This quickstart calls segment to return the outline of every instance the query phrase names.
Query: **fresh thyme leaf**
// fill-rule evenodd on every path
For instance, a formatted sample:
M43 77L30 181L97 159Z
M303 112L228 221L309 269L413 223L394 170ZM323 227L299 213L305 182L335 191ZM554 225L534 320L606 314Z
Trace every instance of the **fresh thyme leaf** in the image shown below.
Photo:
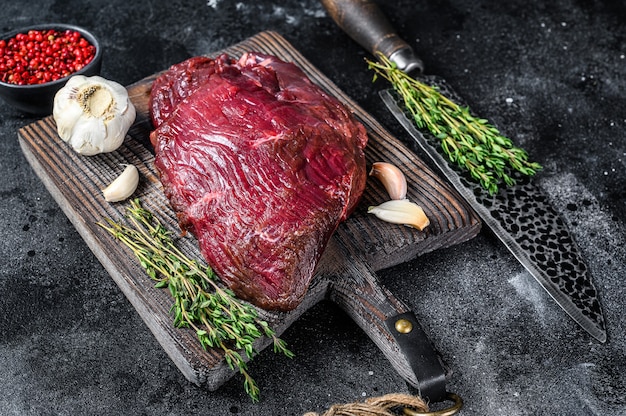
M267 322L259 318L257 310L253 306L241 302L232 291L218 284L218 277L209 266L204 266L194 259L190 259L176 247L170 233L153 214L142 207L138 199L132 201L127 209L127 216L131 224L129 226L107 219L105 223L97 223L131 249L149 276L156 281L155 287L168 289L174 300L171 308L174 326L181 328L190 328L194 330L203 349L219 348L224 351L226 362L231 369L237 369L244 377L244 389L254 402L258 401L260 390L248 371L246 359L251 360L257 353L253 345L256 340L264 336L272 340L274 352L283 354L290 358L294 356L285 342L277 337Z
M383 55L379 54L379 62L366 60L370 69L374 71L373 81L381 77L389 81L394 89L400 96L418 128L428 130L432 136L440 140L441 148L450 161L466 172L492 195L497 193L501 184L510 185L515 183L513 171L532 177L541 167L538 163L528 161L528 155L523 149L517 148L509 138L502 136L500 132L485 119L475 117L468 107L462 107L440 93L437 87L424 84L398 69L396 65Z

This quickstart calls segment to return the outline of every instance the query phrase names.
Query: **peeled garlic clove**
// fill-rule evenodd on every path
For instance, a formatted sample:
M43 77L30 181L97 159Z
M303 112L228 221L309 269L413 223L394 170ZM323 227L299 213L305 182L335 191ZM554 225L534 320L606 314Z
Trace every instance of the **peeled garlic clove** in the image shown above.
M132 164L127 166L124 170L112 183L102 190L103 195L106 201L111 202L118 202L126 199L134 193L139 183L139 176L138 169Z
M54 98L53 117L57 126L57 131L62 140L69 143L75 151L81 154L88 155L114 151L123 143L125 136L136 117L136 110L129 98L127 90L121 85L117 83L98 76L87 77L80 75L74 75L68 81L65 86L58 91Z
M369 175L374 177L380 180L384 186L392 200L400 200L406 198L407 188L407 184L405 176L399 168L391 163L383 162L374 162Z
M370 206L368 209L368 213L374 214L378 218L387 222L406 225L417 229L421 231L430 224L429 220L420 206L406 199L400 200L393 200L385 202L377 206Z

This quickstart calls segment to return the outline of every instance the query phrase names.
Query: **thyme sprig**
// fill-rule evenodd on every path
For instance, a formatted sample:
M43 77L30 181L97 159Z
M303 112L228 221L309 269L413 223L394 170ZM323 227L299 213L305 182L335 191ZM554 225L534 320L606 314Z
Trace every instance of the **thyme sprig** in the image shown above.
M418 128L428 130L440 143L444 153L452 163L465 170L491 194L497 193L500 184L513 185L515 181L512 172L516 171L524 175L533 176L541 167L538 163L528 161L528 155L526 151L515 146L511 140L503 135L485 119L473 116L468 107L462 107L443 95L436 86L424 84L398 69L396 65L380 53L378 63L367 59L368 67L374 71L374 82L379 76L391 82L393 88L400 96Z
M193 328L203 349L218 348L224 351L225 360L231 369L237 368L244 378L244 389L254 402L258 401L260 392L256 383L249 373L245 357L250 361L257 352L253 345L256 340L264 336L272 339L274 352L283 354L291 358L293 354L284 341L277 337L266 321L259 318L257 310L250 305L240 301L233 292L218 283L219 279L212 269L187 256L176 247L170 233L152 213L142 207L139 200L132 200L127 210L127 216L131 224L129 226L106 219L106 223L97 223L131 249L149 276L156 281L155 287L168 288L174 300L171 310L174 316L173 323L177 328Z

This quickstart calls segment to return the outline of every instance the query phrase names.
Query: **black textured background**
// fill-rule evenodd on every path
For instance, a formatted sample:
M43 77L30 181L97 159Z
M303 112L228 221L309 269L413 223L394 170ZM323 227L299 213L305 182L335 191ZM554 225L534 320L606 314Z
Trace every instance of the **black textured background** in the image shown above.
M545 167L538 180L580 244L602 298L610 339L600 345L569 319L488 231L457 247L430 254L379 274L386 286L412 306L454 374L448 387L465 399L464 415L626 415L626 351L624 306L626 270L625 202L626 156L626 9L622 2L593 0L513 1L465 0L402 0L378 4L425 61L427 72L445 77L478 113L494 122ZM203 391L185 380L67 219L21 155L16 130L34 120L0 102L0 386L0 415L300 415L308 411L320 412L337 402L349 402L392 392L407 392L407 387L368 338L337 307L324 302L305 315L283 335L297 355L292 361L264 351L250 366L262 390L261 403L251 404L236 376L216 392ZM362 59L368 55L337 29L316 0L239 2L226 0L110 1L59 1L0 2L0 31L46 22L74 23L94 30L105 48L102 75L126 85L189 57L220 49L264 30L277 30L321 70L400 138L407 138L379 102L376 91L386 85L373 84Z

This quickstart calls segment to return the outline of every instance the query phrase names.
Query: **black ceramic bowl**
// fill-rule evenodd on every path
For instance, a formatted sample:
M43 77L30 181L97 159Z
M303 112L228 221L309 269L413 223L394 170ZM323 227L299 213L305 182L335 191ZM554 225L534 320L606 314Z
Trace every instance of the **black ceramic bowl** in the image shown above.
M26 27L4 34L0 38L7 41L12 38L21 33L26 33L31 30L44 30L51 29L61 31L70 30L77 31L92 45L97 49L94 58L85 66L81 69L63 78L41 84L27 85L18 85L0 81L0 97L9 104L21 111L37 115L46 115L52 113L54 96L65 84L70 77L77 74L87 76L100 75L102 60L102 49L96 37L91 33L81 27L65 24L52 23L37 25Z

